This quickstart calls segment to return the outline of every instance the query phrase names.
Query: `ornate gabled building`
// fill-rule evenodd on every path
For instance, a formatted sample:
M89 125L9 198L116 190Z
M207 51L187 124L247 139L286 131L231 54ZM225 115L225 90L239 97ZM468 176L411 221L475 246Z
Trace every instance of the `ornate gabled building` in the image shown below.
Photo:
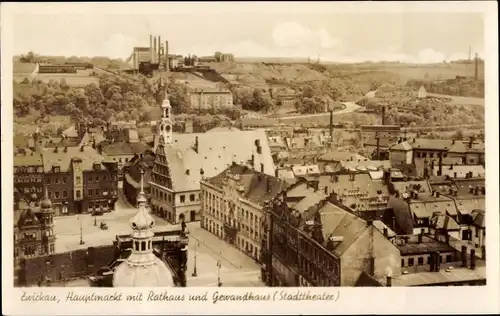
M113 287L175 287L172 273L165 263L159 258L155 254L153 250L153 240L154 234L151 229L155 226L155 221L146 208L147 200L143 188L143 175L141 178L141 191L137 198L138 208L138 212L131 221L132 233L132 251L129 257L116 268L113 277Z
M269 175L275 175L275 169L267 137L264 131L248 131L232 130L221 132L174 134L172 129L171 108L167 95L162 104L163 113L154 141L155 161L150 180L151 207L153 212L173 223L197 221L201 219L200 183L202 179L215 176L234 163L249 165L253 169Z
M45 196L40 202L32 200L29 204L24 200L20 203L19 208L15 211L14 234L14 258L17 259L34 257L52 254L55 252L55 240L53 219L54 213L51 202L47 194L47 190L45 190ZM36 194L33 194L33 199L36 200Z

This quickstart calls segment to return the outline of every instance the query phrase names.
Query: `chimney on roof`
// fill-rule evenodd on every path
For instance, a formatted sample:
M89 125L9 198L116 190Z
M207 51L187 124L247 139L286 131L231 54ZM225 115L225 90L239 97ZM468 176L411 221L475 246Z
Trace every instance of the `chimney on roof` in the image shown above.
M470 269L474 270L476 267L476 262L475 249L471 249L470 256Z
M462 267L466 267L467 265L467 246L463 245L461 247L461 257Z
M264 165L262 162L260 165L260 172L263 173L264 173Z
M188 169L186 169L185 173L186 175L190 175L190 170Z
M386 280L386 287L391 287L392 285L392 277L389 275L387 275Z
M478 80L479 72L479 58L477 53L475 54L474 67L474 79L477 80Z
M157 53L157 38L155 35L153 45L153 54L152 59L153 57L152 63L156 63Z
M480 191L479 186L476 186L474 191L474 195L479 195Z
M84 152L84 145L83 145L80 147L80 151L83 152Z
M271 186L272 186L270 177L266 177L266 189L267 193L271 192Z
M472 148L474 140L474 139L472 136L469 141L469 148Z
M68 147L66 145L63 150L64 154L65 153L68 151Z
M157 63L161 64L162 48L161 36L158 36L158 49L157 54L158 58Z
M279 169L275 169L275 177L278 178L278 175Z
M453 170L453 166L454 168L453 164L450 164L450 165L449 169L452 170Z
M54 149L53 153L54 151L54 153L58 153L58 148L57 145Z
M435 194L437 198L440 197L440 192L436 191Z
M385 236L387 239L388 235L388 229L389 228L385 227L383 229L384 238Z
M325 186L324 189L324 194L326 195L330 194L328 192L328 186Z
M373 224L373 220L371 219L369 219L365 222L367 222L367 226L372 226Z
M418 236L418 243L421 244L423 240L424 230L425 229L421 229L421 231L419 235Z

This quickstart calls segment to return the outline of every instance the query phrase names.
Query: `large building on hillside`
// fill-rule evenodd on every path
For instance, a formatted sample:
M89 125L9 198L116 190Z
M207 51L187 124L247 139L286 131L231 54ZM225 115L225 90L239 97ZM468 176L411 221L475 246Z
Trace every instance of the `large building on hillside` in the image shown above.
M196 109L215 109L229 107L233 106L233 96L230 90L221 88L196 88L189 91L189 97L191 108Z
M202 209L201 227L224 240L257 261L261 261L261 252L262 238L264 231L263 227L264 217L263 208L265 203L273 198L288 186L285 182L275 177L254 170L245 165L239 165L235 163L214 177L202 180L201 185Z
M42 156L40 152L25 148L20 148L18 151L14 153L14 187L22 194L30 196L34 194L40 198L43 194L43 183L44 173Z
M178 134L174 134L172 130L173 123L170 116L171 112L170 103L167 96L162 104L163 113L155 139L155 161L150 180L151 203L153 212L173 223L177 223L183 220L188 221L195 221L200 220L200 181L204 178L210 178L220 173L234 162L244 164L248 164L257 171L271 175L275 175L275 169L265 131L236 131Z

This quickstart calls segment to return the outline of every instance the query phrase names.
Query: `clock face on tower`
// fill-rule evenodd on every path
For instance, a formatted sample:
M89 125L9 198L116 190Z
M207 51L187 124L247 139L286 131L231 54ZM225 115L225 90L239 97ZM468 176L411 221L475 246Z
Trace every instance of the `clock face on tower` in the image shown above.
M171 130L171 126L170 125L166 125L165 127L165 131L168 132L172 131Z

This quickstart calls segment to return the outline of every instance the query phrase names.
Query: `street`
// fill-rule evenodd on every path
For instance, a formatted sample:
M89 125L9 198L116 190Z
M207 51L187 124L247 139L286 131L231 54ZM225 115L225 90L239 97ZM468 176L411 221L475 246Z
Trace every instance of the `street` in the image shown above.
M253 260L238 250L217 237L204 230L200 227L199 222L186 224L189 233L187 281L187 286L199 286L216 287L218 283L218 269L220 279L224 287L245 287L264 286L260 279L260 266ZM128 203L121 194L115 206L115 211L94 217L89 214L56 217L54 221L55 225L56 243L55 248L56 252L63 252L86 248L91 246L108 245L112 243L116 235L131 233L130 220L136 213L137 209ZM156 222L153 231L163 231L167 229L180 229L179 225L170 224L157 216L153 216ZM102 230L99 226L102 221L108 225L108 230ZM80 246L80 224L82 228L82 239L85 243ZM193 276L196 256L196 262L197 276ZM95 220L98 226L93 226ZM220 262L220 268L217 267Z

